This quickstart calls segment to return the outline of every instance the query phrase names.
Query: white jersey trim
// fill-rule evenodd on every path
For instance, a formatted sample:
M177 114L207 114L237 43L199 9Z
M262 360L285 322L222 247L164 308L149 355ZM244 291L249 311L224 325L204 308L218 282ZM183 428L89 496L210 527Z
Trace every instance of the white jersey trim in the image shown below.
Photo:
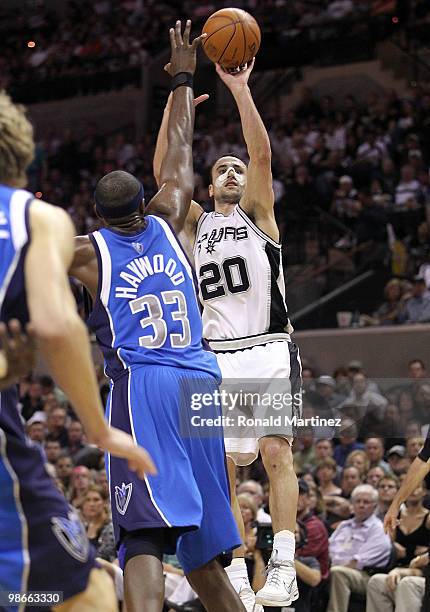
M102 269L98 271L101 276L101 281L100 300L108 316L110 328L112 336L112 348L115 348L115 341L116 337L112 319L108 304L110 292L111 284L112 266L110 254L105 239L99 231L96 231L92 233L99 249L101 259ZM124 369L128 369L120 354L120 347L116 351L118 358L123 366Z
M152 219L156 220L162 227L171 245L172 246L181 262L185 267L190 278L193 279L193 272L189 262L177 240L177 239L169 225L164 220L159 217L151 215L147 215Z
M257 226L249 217L245 211L241 208L239 203L236 208L238 213L250 227L258 236L278 249L282 249L282 244L275 241Z
M20 494L20 486L19 479L7 456L7 446L6 437L3 431L0 428L0 455L2 456L4 465L13 483L13 492L15 503L15 508L20 519L21 525L22 552L23 558L23 564L21 580L21 592L27 591L27 587L30 569L30 557L28 545L28 526L27 522L21 501ZM25 605L23 602L19 607L19 612L24 612Z
M138 443L135 432L131 403L131 381L132 373L131 368L128 368L129 376L128 381L127 394L128 406L129 418L132 436L134 441L137 446ZM153 505L162 519L168 527L172 527L172 525L167 519L159 507L154 498L152 490L147 477L145 474L144 479L148 492Z
M268 333L255 336L251 336L246 338L234 339L211 340L207 340L210 348L215 352L242 350L256 346L263 345L273 342L280 341L285 341L290 342L292 337L287 333Z
M16 190L12 195L9 203L10 219L10 223L12 242L15 252L11 263L7 272L2 286L0 289L0 309L2 305L7 291L14 274L20 258L22 249L28 241L28 236L25 218L26 205L29 200L33 198L32 194L24 190Z

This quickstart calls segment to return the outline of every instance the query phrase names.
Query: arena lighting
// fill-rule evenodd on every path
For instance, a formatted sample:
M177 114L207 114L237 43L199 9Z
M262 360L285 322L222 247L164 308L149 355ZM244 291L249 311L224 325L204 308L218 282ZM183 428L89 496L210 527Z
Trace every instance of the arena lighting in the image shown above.
M35 197L39 199L42 198L43 194L42 192L38 191L34 193Z
M37 44L33 41L28 41L27 43L27 47L30 48L34 48L36 45Z
M395 24L399 23L399 18L397 16L393 16L392 18L392 22Z

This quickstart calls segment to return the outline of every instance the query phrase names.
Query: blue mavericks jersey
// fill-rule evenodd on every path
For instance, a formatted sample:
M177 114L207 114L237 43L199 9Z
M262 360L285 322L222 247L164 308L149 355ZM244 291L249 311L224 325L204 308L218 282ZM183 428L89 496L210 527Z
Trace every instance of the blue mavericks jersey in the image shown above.
M106 374L114 380L126 370L135 366L148 365L168 366L203 371L220 379L220 373L214 354L204 349L202 341L202 323L194 283L192 268L169 225L158 217L147 215L145 229L137 234L127 235L105 228L95 232L90 236L98 256L99 280L98 295L88 324L94 331L105 358Z

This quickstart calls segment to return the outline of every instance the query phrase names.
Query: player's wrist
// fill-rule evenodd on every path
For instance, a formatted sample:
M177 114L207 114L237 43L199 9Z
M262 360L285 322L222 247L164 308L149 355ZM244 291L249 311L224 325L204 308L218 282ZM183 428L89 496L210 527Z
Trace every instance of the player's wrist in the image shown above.
M180 71L173 76L171 83L171 92L175 91L179 87L185 86L193 89L193 73L188 71Z

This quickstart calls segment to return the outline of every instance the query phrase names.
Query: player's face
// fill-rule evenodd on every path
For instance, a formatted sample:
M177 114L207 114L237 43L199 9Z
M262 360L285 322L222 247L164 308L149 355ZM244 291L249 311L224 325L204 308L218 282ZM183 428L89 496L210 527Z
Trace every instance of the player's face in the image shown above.
M231 203L235 204L239 202L245 189L247 169L246 165L240 160L234 157L224 157L217 161L212 171L212 178L213 182L210 188L210 195L218 202Z

